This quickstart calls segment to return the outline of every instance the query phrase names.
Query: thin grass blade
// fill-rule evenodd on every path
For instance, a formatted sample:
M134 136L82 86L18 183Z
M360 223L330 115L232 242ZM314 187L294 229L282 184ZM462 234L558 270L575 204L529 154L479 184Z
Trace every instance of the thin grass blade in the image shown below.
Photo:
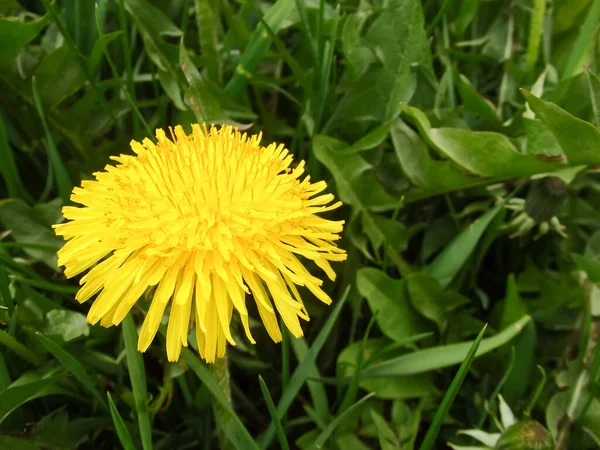
M80 362L75 359L72 355L49 338L38 332L36 334L44 347L71 373L75 376L75 377L82 385L99 403L103 409L108 410L108 405L103 397L98 390L93 380Z
M370 393L358 401L348 408L328 425L321 433L313 443L307 450L316 450L321 449L326 442L333 433L338 425L348 416L355 410L371 397L375 396L375 393Z
M137 350L137 343L138 335L134 321L130 313L124 318L122 328L127 360L127 364L133 391L143 449L146 450L152 450L152 432L148 407L148 397L144 363L142 356Z
M261 390L266 402L273 422L275 426L275 430L282 450L289 450L289 445L286 436L285 431L281 423L281 419L277 411L277 409L274 403L267 386L263 378L259 374L259 381Z
M280 416L284 416L294 400L297 398L298 393L306 381L319 353L326 341L348 297L349 286L333 309L326 322L303 360L298 366L292 375L286 388L283 392L278 405L277 410ZM275 424L271 423L261 441L261 447L265 449L269 448L274 437L275 431Z
M481 331L473 343L453 380L440 405L437 410L432 422L419 449L422 450L430 450L433 448L442 423L454 401L477 353L477 351L482 341L484 335L487 328L487 323Z
M374 364L363 372L362 379L396 377L424 373L456 365L463 361L470 348L469 342L445 345L428 348L403 355L378 364ZM530 315L526 315L492 337L483 340L478 349L476 356L480 356L504 345L521 332L525 325L531 321Z
M236 100L243 92L248 80L253 77L254 72L258 64L263 58L271 43L271 38L266 32L264 27L261 23L254 31L243 53L239 63L232 77L225 87L224 92ZM264 19L271 29L277 34L284 21L290 14L294 6L294 0L277 0L265 15Z
M0 165L0 173L2 176L8 192L8 196L12 198L20 198L24 200L30 200L29 196L20 178L13 153L8 141L3 118L0 112L0 161L3 161Z
M251 450L249 449L259 450L258 446L238 416L233 409L222 389L215 378L205 366L192 351L187 348L182 348L182 356L194 372L210 392L215 400L229 413L232 419L232 423L228 425L230 429L230 435L228 436L233 444L240 450Z
M131 436L109 392L107 392L108 402L110 409L110 411L118 438L124 450L137 450L134 444Z
M63 204L68 204L71 192L73 186L66 169L62 162L48 126L39 94L37 88L35 77L32 77L32 89L35 105L43 127L46 139L46 145L48 154L48 158L52 167L56 182Z

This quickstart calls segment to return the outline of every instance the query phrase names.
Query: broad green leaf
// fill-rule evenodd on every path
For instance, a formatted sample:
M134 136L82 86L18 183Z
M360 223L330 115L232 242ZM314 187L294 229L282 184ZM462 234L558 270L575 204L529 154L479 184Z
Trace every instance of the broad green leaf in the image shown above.
M432 128L425 115L418 109L403 105L403 111L416 125L426 142L443 157L451 160L457 165L475 176L485 177L489 179L507 179L549 172L566 167L566 162L543 159L535 155L520 153L506 136L498 133L472 131L459 128Z
M564 167L565 163L545 161L534 155L523 154L518 151L507 137L501 134L492 132L479 132L455 128L439 128L431 130L430 137L441 154L445 156L470 172L481 176L500 179L529 176L539 173L549 172Z
M483 182L480 177L467 174L450 161L437 160L430 157L426 146L419 136L402 121L399 119L394 121L391 130L392 141L403 171L408 178L425 193L432 195L469 187Z
M499 124L500 120L493 104L487 99L477 92L476 88L464 75L460 74L457 80L457 87L466 111L467 111L482 117L494 123Z
M146 0L125 0L125 7L136 24L144 41L146 53L155 65L162 71L169 71L174 75L174 68L178 58L177 47L166 42L163 37L178 37L182 36L182 31L176 26L172 22L161 10Z
M590 123L586 122L571 115L567 112L554 104L540 99L526 91L522 91L531 109L536 115L536 117L546 124L559 143L570 165L588 165L600 163L600 153L597 148L600 148L600 131Z
M313 150L318 160L324 164L334 177L339 197L345 203L353 207L355 212L363 215L362 220L370 234L371 242L382 242L390 259L402 274L410 273L410 267L403 259L392 242L390 242L386 233L387 229L381 229L378 221L374 219L368 210L379 211L396 209L400 204L399 200L395 199L385 191L379 182L366 174L372 168L362 157L355 153L343 155L339 150L345 147L344 142L322 135L318 135L313 138Z
M397 251L402 252L406 250L410 237L425 226L418 226L407 229L400 221L388 218L384 216L372 214L368 217L362 214L362 224L364 231L368 236L374 249L378 251L387 242L392 243Z
M372 166L357 153L346 153L341 150L347 146L343 142L323 135L318 135L313 138L313 151L320 162L324 164L331 173L335 181L339 197L344 203L354 207L359 210L372 210L379 211L395 209L399 201L387 193L373 175Z
M401 342L411 336L429 331L427 324L419 315L412 306L407 295L405 280L394 280L378 269L370 268L364 268L357 271L356 281L359 292L366 298L372 313L379 311L377 318L377 323L384 335L397 342Z
M371 65L360 77L341 99L327 126L328 130L339 128L350 122L359 121L389 121L398 115L400 102L408 102L414 93L416 85L416 78L411 66L418 65L427 70L431 70L431 56L424 28L424 18L420 0L392 0L383 11L372 23L364 36L362 45L376 54L379 61Z
M63 240L55 235L50 227L52 223L56 223L60 215L60 205L54 202L46 205L55 212L48 215L48 208L41 204L31 207L19 200L0 202L0 223L5 230L9 230L12 237L17 243L26 244L33 244L43 246L39 249L33 246L24 245L23 251L36 260L44 262L50 268L57 271L56 252L63 246Z
M35 71L39 92L44 104L51 110L62 101L83 87L87 80L87 75L83 70L80 62L68 45L64 44L45 57ZM103 50L100 41L96 41L91 55L85 59L90 71L95 72L101 60ZM113 32L102 37L107 45L119 36L122 32Z
M587 273L589 279L595 283L600 284L600 263L599 261L576 254L573 253L571 256L579 269Z
M390 132L390 124L391 123L387 122L382 125L376 128L364 136L353 144L347 149L343 150L344 154L356 152L360 152L372 149L382 144L387 138Z
M394 378L378 379L363 379L359 381L359 386L368 392L374 393L377 397L382 399L397 400L410 399L429 396L439 392L434 383L432 374L420 374L418 375L399 376ZM356 364L358 353L362 348L361 342L354 342L342 350L337 359L337 373L338 377L349 377L353 375L356 369ZM365 344L364 355L365 363L370 364L382 363L386 360L384 356L371 358L373 355L386 348L389 344L388 339L377 338L367 340ZM378 317L384 313L380 312Z
M89 336L89 326L84 315L78 312L64 309L54 309L46 313L44 325L41 332L46 335L58 338L65 342L71 341L81 337Z
M439 346L417 351L391 359L385 362L372 365L363 372L362 379L381 378L389 378L424 373L455 365L463 361L471 345L469 342ZM527 315L520 319L492 337L483 340L475 356L480 356L504 345L520 333L525 325L530 321L531 317Z
M562 149L554 136L545 124L539 120L526 117L522 117L526 138L526 153L532 155L539 155L542 157L561 157L563 153Z
M14 17L0 17L0 67L12 63L22 49L31 41L36 38L41 31L48 23L48 17L44 16L35 20L29 21L24 21Z
M423 316L437 324L440 334L443 334L446 328L449 319L448 314L451 310L467 302L468 299L452 292L444 292L437 279L425 273L412 273L406 279L406 285L410 301L413 307Z

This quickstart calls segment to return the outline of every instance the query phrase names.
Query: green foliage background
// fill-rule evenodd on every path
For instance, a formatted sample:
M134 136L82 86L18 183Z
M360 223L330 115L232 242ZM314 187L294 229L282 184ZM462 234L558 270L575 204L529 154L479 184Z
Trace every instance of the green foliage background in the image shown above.
M421 449L476 445L471 436L456 433L465 428L501 433L496 406L509 404L517 418L533 417L550 431L559 449L591 449L600 446L600 287L600 78L600 0L350 0L339 3L314 0L247 1L243 0L0 0L0 449L217 449L219 429L230 448ZM134 351L137 331L148 305L141 301L120 328L89 327L84 318L89 305L73 301L78 281L67 281L57 268L55 252L63 243L51 232L73 187L107 164L109 156L129 152L129 140L152 136L154 128L201 122L234 122L264 135L264 142L283 141L316 179L326 179L345 206L333 216L348 221L341 246L348 250L348 261L337 266L338 280L326 286L335 302L331 309L304 293L311 318L300 341L286 335L282 345L272 344L257 319L252 324L257 346L244 343L229 350L233 411L212 372L188 349L179 363L168 364L161 335L144 356ZM487 322L486 333L470 346Z

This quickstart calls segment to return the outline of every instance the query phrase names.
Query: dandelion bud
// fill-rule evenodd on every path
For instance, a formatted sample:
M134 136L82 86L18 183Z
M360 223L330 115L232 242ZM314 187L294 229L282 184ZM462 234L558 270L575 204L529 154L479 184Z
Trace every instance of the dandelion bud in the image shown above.
M528 420L524 421L520 421L509 427L502 435L496 444L495 450L554 450L555 447L553 439L549 431L538 422L533 420Z

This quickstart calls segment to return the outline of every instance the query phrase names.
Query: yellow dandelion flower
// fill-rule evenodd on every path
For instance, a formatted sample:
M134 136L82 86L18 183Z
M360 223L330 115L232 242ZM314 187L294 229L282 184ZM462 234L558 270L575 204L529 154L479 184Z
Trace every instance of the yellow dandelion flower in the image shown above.
M260 146L261 134L249 136L232 127L210 128L194 124L190 136L178 125L169 139L161 128L156 131L157 141L130 142L136 156L124 155L111 158L119 163L94 174L95 180L85 181L73 190L71 200L80 207L65 206L62 214L70 221L55 226L56 233L68 241L58 253L58 264L65 267L66 277L72 277L92 268L81 280L76 299L81 303L98 294L88 314L88 322L109 326L119 324L144 292L154 286L151 303L139 335L138 350L145 351L155 337L166 308L170 304L167 332L167 357L176 362L187 339L191 324L195 322L198 350L208 363L224 355L227 342L236 345L229 329L233 311L238 312L248 340L255 343L250 331L245 294L251 294L268 333L275 342L282 341L276 311L294 336L299 337L303 334L299 319L309 319L296 286L304 286L327 305L332 299L321 289L322 281L308 272L298 257L314 261L332 281L336 276L328 262L345 260L345 252L335 246L344 221L330 221L316 215L339 207L332 194L321 194L327 186L324 181L310 183L310 176L304 176L304 161L291 169L292 155L281 145Z

